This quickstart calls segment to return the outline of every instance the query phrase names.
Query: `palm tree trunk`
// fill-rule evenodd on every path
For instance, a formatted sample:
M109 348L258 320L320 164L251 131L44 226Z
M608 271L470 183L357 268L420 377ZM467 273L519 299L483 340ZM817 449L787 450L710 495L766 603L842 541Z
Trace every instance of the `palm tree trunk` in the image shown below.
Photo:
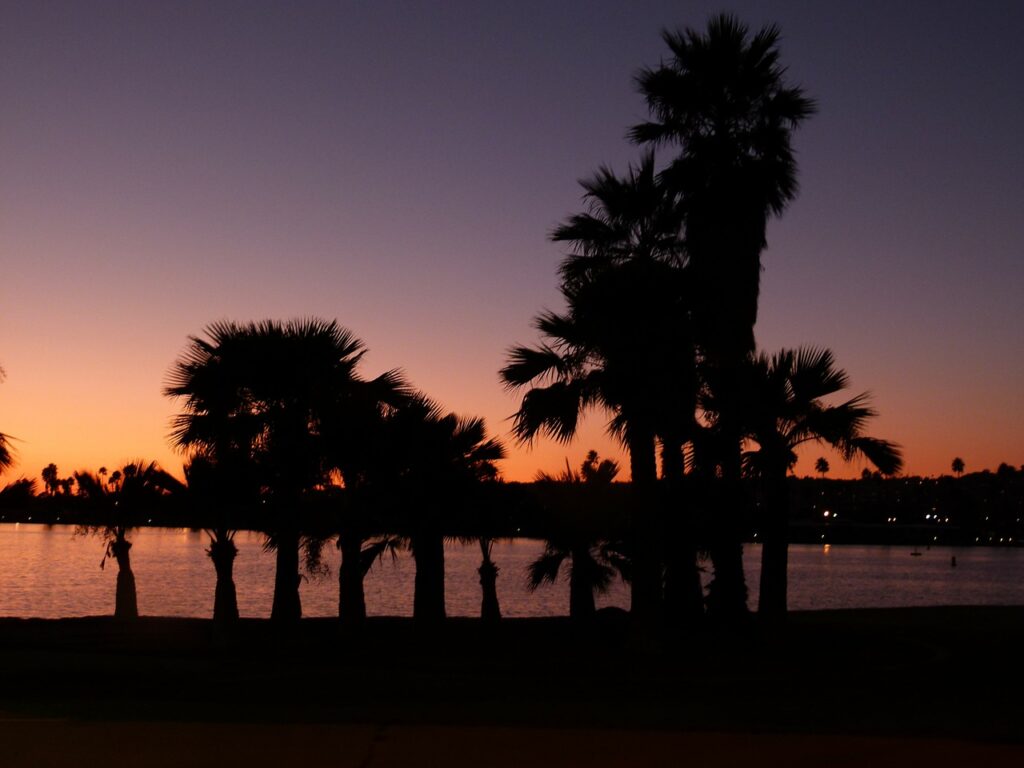
M627 438L630 455L633 503L631 522L633 545L633 574L631 594L631 613L634 635L642 645L654 644L662 619L662 578L654 493L657 480L657 467L653 432L634 425L628 428Z
M238 552L237 547L231 539L219 537L211 540L208 554L213 562L216 574L215 596L213 618L215 622L235 622L239 617L236 588L233 579L233 564Z
M366 613L362 559L362 537L353 533L346 533L339 536L339 547L341 551L341 564L339 570L339 619L345 626L357 626L365 623Z
M764 516L762 528L763 539L758 612L762 616L775 619L785 616L787 609L788 553L788 518L789 492L784 469L781 478L772 478L766 491Z
M299 570L299 534L294 528L278 530L277 537L275 584L271 614L271 620L278 623L286 623L297 622L301 617L301 604L299 592L300 577Z
M748 616L747 599L748 595L743 567L742 523L743 513L743 490L741 482L741 458L740 431L733 423L733 407L730 401L728 409L722 412L723 454L720 458L722 474L720 485L721 505L713 521L710 533L709 550L714 573L708 588L707 606L709 615L717 620L729 622L742 619Z
M115 599L115 618L122 619L133 619L138 617L137 597L135 579L130 564L129 551L133 545L122 537L118 537L110 546L110 551L118 565Z
M702 621L704 613L704 598L697 561L696 535L692 518L692 510L687 503L685 468L682 451L682 446L678 440L665 440L662 449L662 475L665 486L665 540L671 544L665 551L665 615L667 624L675 628L695 625Z
M693 280L702 287L694 313L697 337L704 350L713 380L719 415L718 427L724 453L718 457L721 465L721 506L711 526L709 548L714 574L707 596L708 615L727 622L748 616L747 596L742 557L741 428L739 422L744 360L755 348L754 328L757 317L761 266L759 257L765 245L766 211L746 179L723 177L690 203L686 219L686 237L694 271Z
M416 621L427 624L436 623L445 620L445 601L444 545L442 534L433 532L419 534L413 538L412 551L416 566L414 585L414 597L413 616Z
M491 624L497 623L502 618L497 594L496 581L499 569L490 556L490 540L481 537L480 542L483 558L478 571L482 591L481 614L481 619L484 623Z

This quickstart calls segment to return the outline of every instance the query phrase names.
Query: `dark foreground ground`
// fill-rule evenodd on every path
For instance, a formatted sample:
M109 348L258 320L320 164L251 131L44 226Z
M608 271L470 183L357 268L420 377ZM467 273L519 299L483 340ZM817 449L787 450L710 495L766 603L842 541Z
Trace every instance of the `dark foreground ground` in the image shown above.
M280 636L263 620L245 620L228 636L203 620L146 618L125 625L108 618L53 620L0 619L0 766L61 765L247 765L314 764L344 766L453 765L493 766L730 765L1024 765L1024 606L797 613L784 627L709 630L669 642L656 654L631 653L625 625L614 615L583 635L560 619L507 620L488 633L475 620L454 620L428 634L403 619L376 619L357 635L343 634L333 620L305 620L291 635Z

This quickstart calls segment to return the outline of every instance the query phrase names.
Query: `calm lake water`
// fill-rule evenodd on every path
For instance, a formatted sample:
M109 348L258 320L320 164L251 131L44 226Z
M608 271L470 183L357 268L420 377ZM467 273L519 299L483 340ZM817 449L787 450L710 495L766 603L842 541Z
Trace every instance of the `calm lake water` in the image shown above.
M790 548L790 607L795 610L973 604L1024 604L1024 549L934 548L912 558L907 547L798 545ZM73 527L0 524L0 615L47 618L112 614L117 566L112 561L100 570L104 546L98 538L75 535ZM211 616L215 579L212 564L204 552L209 540L204 533L178 529L143 529L133 533L132 565L136 577L140 614L201 617ZM525 567L543 550L542 542L520 539L496 543L492 556L499 567L498 590L503 614L510 617L564 615L568 609L568 588L564 582L529 593L525 586ZM242 532L235 538L240 551L234 568L240 611L246 617L265 617L270 614L275 556L263 551L261 535ZM411 615L414 567L409 554L403 553L394 561L389 557L372 569L365 581L368 612L372 615ZM446 602L449 616L470 616L479 614L480 594L477 572L481 555L476 545L448 545L446 561ZM311 577L300 586L304 616L336 616L338 551L332 546L325 549L331 572L327 577ZM752 606L756 606L760 546L748 546L745 561ZM628 589L618 582L598 605L628 607ZM957 556L958 568L950 567L951 555Z

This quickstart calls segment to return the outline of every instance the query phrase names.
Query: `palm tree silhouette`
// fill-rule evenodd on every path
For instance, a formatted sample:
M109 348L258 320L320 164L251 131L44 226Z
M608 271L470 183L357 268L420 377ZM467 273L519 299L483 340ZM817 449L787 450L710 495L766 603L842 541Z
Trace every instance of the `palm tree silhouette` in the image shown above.
M655 69L642 69L636 79L653 118L634 127L629 134L636 143L677 146L680 152L663 174L666 183L677 193L684 216L685 246L695 290L693 309L695 336L716 383L723 503L709 546L715 573L708 595L708 611L727 618L747 612L739 524L742 495L740 487L740 381L745 357L753 351L762 254L768 216L780 215L797 193L795 156L791 147L791 132L816 109L800 88L787 86L778 51L779 29L770 25L751 36L747 27L731 15L712 16L704 33L691 29L662 33L672 56Z
M329 465L339 471L344 484L344 494L336 494L337 546L341 554L338 601L339 619L347 627L360 626L366 618L364 579L371 568L387 554L396 555L402 540L387 529L388 515L393 503L393 486L397 477L395 441L388 422L396 409L410 402L415 394L398 371L390 371L372 381L353 381L325 421Z
M500 376L510 389L528 387L512 428L519 442L528 443L543 433L563 443L573 439L581 413L596 406L610 415L609 430L625 444L630 456L631 485L635 499L632 537L633 564L632 617L639 634L650 636L661 617L661 573L655 495L657 473L656 438L679 445L687 425L693 422L695 375L687 304L686 275L680 266L679 227L681 216L655 175L653 153L649 153L621 180L604 168L591 180L582 182L590 210L572 217L553 232L552 239L572 246L563 264L561 291L569 306L566 313L543 312L534 323L544 338L539 347L514 347Z
M965 465L963 459L959 457L955 457L952 462L951 467L952 471L957 477L957 478L961 477L965 469Z
M375 563L383 559L386 554L396 557L401 544L401 538L387 531L388 513L392 505L390 481L395 477L380 469L380 461L366 461L374 455L374 444L384 444L383 438L363 446L366 452L358 475L350 469L344 473L345 489L335 506L337 511L337 547L342 555L338 575L338 620L347 627L357 627L363 624L366 618L364 579Z
M247 458L236 452L222 455L219 461L204 451L195 452L184 467L190 503L203 520L209 543L206 552L213 564L216 576L213 615L214 622L226 624L239 619L236 585L233 578L233 568L238 552L234 539L239 521L247 514L251 515L258 506L258 481L253 476Z
M105 544L104 556L99 567L103 568L107 559L114 559L118 566L115 597L115 618L132 619L138 616L136 585L130 562L131 543L127 537L143 515L152 516L154 507L162 497L182 491L183 486L179 481L164 471L154 462L135 461L127 463L121 470L122 482L116 486L105 483L99 475L86 471L74 473L74 478L78 486L78 493L104 522L96 525L82 527L82 531L100 536Z
M762 353L748 362L744 422L757 447L744 454L744 464L749 473L761 479L764 487L763 539L759 613L771 616L785 614L787 601L788 526L789 498L786 476L796 462L796 449L804 443L815 442L832 446L846 459L863 456L885 474L897 473L902 465L901 452L896 444L863 435L865 424L875 416L867 394L860 394L838 405L826 405L822 400L846 388L849 379L845 371L836 368L832 352L826 349L802 348L795 350L783 350L771 356Z
M438 405L420 395L394 410L388 420L387 428L394 446L395 467L398 471L395 486L402 501L401 519L415 563L413 616L420 623L435 624L445 618L444 589L444 545L445 531L465 528L465 521L475 512L480 500L479 492L482 484L496 479L498 474L495 462L505 457L505 451L500 442L487 436L485 422L478 418L462 418L453 413L445 414Z
M819 457L815 462L815 469L820 475L823 480L825 476L830 470L829 462L823 457Z
M577 473L566 463L565 470L555 476L540 471L536 479L536 488L551 513L544 552L528 566L528 587L532 592L545 583L554 584L564 564L568 564L569 598L569 616L576 621L587 621L596 614L595 592L604 593L610 586L615 574L614 565L621 560L612 556L607 537L613 526L609 509L609 489L619 471L617 463L608 459L600 460L597 452L590 450Z
M55 496L60 487L60 479L58 475L58 468L54 463L50 463L41 470L41 478L46 488L47 492L50 496Z
M216 322L205 329L206 338L190 337L188 347L172 368L165 394L184 400L184 413L174 419L170 440L180 448L205 451L217 458L241 452L257 472L262 489L262 505L268 513L268 544L277 550L277 566L271 619L280 622L297 621L301 615L299 561L300 513L305 496L314 488L326 482L331 469L328 458L340 402L362 381L355 371L366 350L363 343L335 321L308 319L282 323L270 320L239 325L231 322Z

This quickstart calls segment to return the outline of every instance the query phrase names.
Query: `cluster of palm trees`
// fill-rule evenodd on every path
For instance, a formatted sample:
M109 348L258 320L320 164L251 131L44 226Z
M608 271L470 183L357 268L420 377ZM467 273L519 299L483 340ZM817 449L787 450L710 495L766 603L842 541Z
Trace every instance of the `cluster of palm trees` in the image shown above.
M596 407L610 414L609 429L628 449L633 500L627 546L632 558L632 617L641 634L653 633L664 622L694 622L706 614L728 620L747 614L747 593L742 564L744 473L761 478L766 490L764 565L760 607L766 613L785 611L785 476L796 460L794 449L808 439L828 442L848 457L861 453L885 473L899 469L900 453L894 444L866 437L862 429L872 413L863 394L837 406L823 401L846 386L846 377L827 350L805 349L758 355L753 338L768 218L780 215L798 191L791 133L816 110L814 102L786 82L778 51L778 30L771 25L753 34L733 16L715 16L704 32L688 29L663 34L671 55L658 68L641 70L636 80L652 115L628 134L645 151L623 178L604 167L582 183L588 208L555 228L551 239L569 246L559 274L566 311L541 313L534 322L543 339L539 345L514 347L500 376L511 389L525 389L513 430L526 443L541 435L570 441L583 411ZM698 548L710 554L714 572L706 598L702 593L696 561ZM667 148L673 155L659 168L655 148Z
M375 560L400 542L408 545L416 564L414 618L427 624L444 619L444 537L482 507L488 481L497 479L496 461L505 456L501 443L487 436L484 421L443 412L436 404L410 386L397 370L366 380L357 369L365 353L364 343L334 321L311 319L288 322L216 323L207 328L205 337L193 337L172 370L165 391L185 407L173 423L172 442L192 455L186 471L190 489L211 523L209 553L219 575L215 617L234 618L238 613L230 571L236 552L231 521L239 509L261 508L262 527L277 558L271 619L287 623L300 618L300 548L315 568L323 543L336 537L343 558L339 572L339 617L349 625L366 619L363 578Z
M530 571L534 585L553 580L568 561L573 614L593 614L593 587L606 584L614 567L629 576L633 623L641 637L653 637L663 625L745 617L748 609L741 545L749 506L744 476L761 483L763 550L759 609L770 616L786 612L787 475L803 442L825 442L847 457L864 456L885 474L902 465L898 447L863 433L873 413L865 394L834 404L848 380L827 349L808 348L759 354L753 340L767 222L784 211L798 191L791 135L816 109L813 101L786 80L773 25L753 33L733 16L712 17L705 31L665 32L669 58L636 76L651 117L628 132L643 153L623 177L604 167L582 183L587 208L559 225L550 237L568 248L559 274L566 309L537 316L540 344L513 347L500 375L507 387L524 391L512 431L524 443L543 435L569 442L584 412L595 407L609 414L609 429L629 451L630 511L626 528L614 531L597 521L618 467L590 456L579 472L541 481L571 493L560 507L576 509L562 530L553 530L544 555ZM368 380L358 372L365 345L336 322L311 319L288 322L214 323L190 343L171 371L165 393L183 404L170 439L190 456L186 471L189 493L211 523L209 553L217 572L216 617L238 617L232 570L237 510L258 508L277 563L271 619L288 623L301 617L299 561L318 562L324 542L336 538L340 551L339 616L352 624L366 619L363 578L376 559L400 544L408 545L416 564L414 617L428 623L444 618L444 537L459 529L459 516L482 508L504 448L487 434L483 421L444 412L394 370ZM119 564L117 614L136 613L126 522L115 511L133 508L144 493L169 493L175 481L153 465L138 463L123 467L118 478L76 473L79 494L111 507L111 524L102 528L108 555ZM490 538L479 534L484 616L499 616ZM706 551L715 571L706 596L699 577L698 556ZM5 437L0 434L0 468L11 461ZM55 467L45 480L52 493L62 486Z

